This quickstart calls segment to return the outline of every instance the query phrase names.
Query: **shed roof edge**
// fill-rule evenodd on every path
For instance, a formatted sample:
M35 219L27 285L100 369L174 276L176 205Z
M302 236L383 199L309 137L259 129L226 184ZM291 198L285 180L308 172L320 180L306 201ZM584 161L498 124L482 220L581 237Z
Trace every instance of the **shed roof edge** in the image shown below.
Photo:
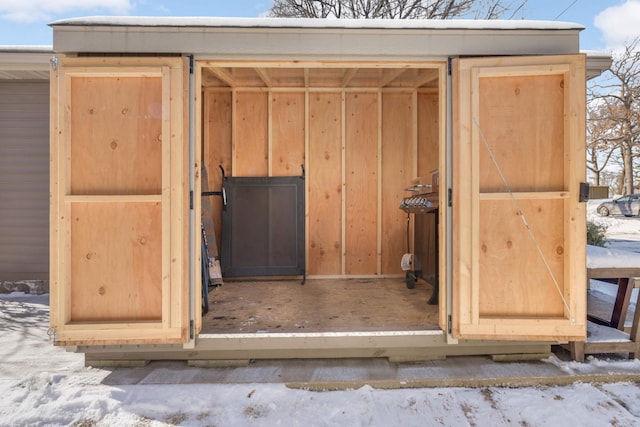
M262 28L317 29L365 29L448 30L452 29L481 30L582 30L586 27L576 23L552 21L524 20L483 20L461 19L444 20L422 19L329 19L293 18L237 18L215 17L176 17L126 16L90 16L58 20L48 24L53 27L60 26L103 26L126 27L163 27Z

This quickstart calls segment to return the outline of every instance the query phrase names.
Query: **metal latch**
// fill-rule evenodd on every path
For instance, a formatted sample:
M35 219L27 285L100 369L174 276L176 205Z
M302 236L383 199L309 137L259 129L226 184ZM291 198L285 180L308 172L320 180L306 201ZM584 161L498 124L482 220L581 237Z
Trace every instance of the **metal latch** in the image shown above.
M583 203L584 202L588 202L589 200L590 185L591 184L582 182L580 183L579 196L579 202Z

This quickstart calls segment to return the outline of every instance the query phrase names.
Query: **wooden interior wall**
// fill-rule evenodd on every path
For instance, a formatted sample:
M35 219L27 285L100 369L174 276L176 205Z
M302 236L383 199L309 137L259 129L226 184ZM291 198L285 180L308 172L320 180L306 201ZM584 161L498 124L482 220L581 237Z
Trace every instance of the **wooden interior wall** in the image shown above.
M204 110L203 117L203 132L204 138L202 151L204 160L204 164L207 169L209 191L220 191L222 187L222 174L219 166L223 167L225 173L231 173L232 167L232 92L226 91L206 91L203 97ZM217 248L221 247L222 213L222 201L220 197L211 196L212 212L217 244Z
M397 93L391 92L383 94L382 115L382 182L381 201L382 213L381 218L382 274L401 273L400 262L403 253L407 252L407 227L406 214L398 208L400 200L408 194L404 191L416 176L417 150L415 105L413 93Z
M307 203L309 215L308 219L307 266L309 275L340 275L342 271L342 196L343 192L342 183L342 93L312 93L309 97L309 113L308 188Z
M418 151L417 176L430 179L431 172L438 169L439 163L438 149L439 139L439 107L439 96L437 91L418 92Z
M378 209L378 93L347 93L345 104L345 216L343 226L345 230L345 274L350 275L371 275L377 273Z
M217 164L224 164L226 172L235 176L288 176L301 174L300 164L306 164L307 188L307 274L314 276L361 276L402 274L399 261L406 250L406 214L399 209L399 202L419 170L428 176L438 163L438 94L411 91L349 90L279 90L263 91L245 89L204 89L204 161L208 170L210 189L218 189L221 182ZM216 233L220 237L220 206L214 205Z
M243 92L235 92L234 112L232 120L233 125L232 130L232 166L231 173L235 176L268 176L269 170L268 119L268 92Z
M418 121L417 133L418 137L417 160L417 176L421 178L422 183L432 183L432 171L439 169L439 142L440 116L439 118L440 105L439 96L437 90L430 90L428 91L419 91L417 97ZM427 221L423 223L423 229L418 229L424 238L428 239L437 233L436 221ZM424 271L434 272L436 267L435 264L440 260L432 259L420 259ZM436 252L435 241L433 245L429 245L429 251ZM443 280L442 267L439 271L440 280ZM411 244L412 252L415 251L412 240ZM441 287L441 296L443 291L444 287ZM412 231L411 237L412 239L414 234Z
M293 176L302 174L302 166L305 161L305 94L301 92L295 93L284 93L276 92L271 94L271 119L270 123L271 129L271 152L269 153L270 169L270 176Z

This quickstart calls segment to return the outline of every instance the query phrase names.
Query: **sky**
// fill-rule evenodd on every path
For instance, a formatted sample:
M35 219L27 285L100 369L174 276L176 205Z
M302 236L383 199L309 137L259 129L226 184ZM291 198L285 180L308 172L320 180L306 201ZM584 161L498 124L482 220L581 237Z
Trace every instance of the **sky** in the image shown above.
M52 45L52 33L47 24L65 18L88 16L204 16L227 17L258 17L265 14L272 4L272 0L0 0L0 45ZM510 19L558 20L578 23L586 27L581 34L581 50L617 51L633 37L640 35L640 0L528 0ZM518 0L504 0L508 3L520 4Z

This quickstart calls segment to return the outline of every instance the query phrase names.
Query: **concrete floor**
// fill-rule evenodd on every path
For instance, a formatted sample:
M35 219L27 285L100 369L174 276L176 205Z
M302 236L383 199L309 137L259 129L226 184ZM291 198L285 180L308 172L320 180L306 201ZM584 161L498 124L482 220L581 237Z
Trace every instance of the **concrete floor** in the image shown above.
M589 382L604 383L626 381L640 382L640 361L630 361L607 354L606 363L601 359L590 360L585 363L577 363L565 360L567 356L559 347L555 355L538 360L506 362L497 362L488 357L450 357L444 360L416 363L396 364L384 359L259 360L245 366L227 367L193 367L184 362L153 362L143 367L133 368L113 368L103 382L107 385L204 383L283 383L291 387L318 390L353 389L367 384L375 388L445 387L464 387L562 385L578 382Z

